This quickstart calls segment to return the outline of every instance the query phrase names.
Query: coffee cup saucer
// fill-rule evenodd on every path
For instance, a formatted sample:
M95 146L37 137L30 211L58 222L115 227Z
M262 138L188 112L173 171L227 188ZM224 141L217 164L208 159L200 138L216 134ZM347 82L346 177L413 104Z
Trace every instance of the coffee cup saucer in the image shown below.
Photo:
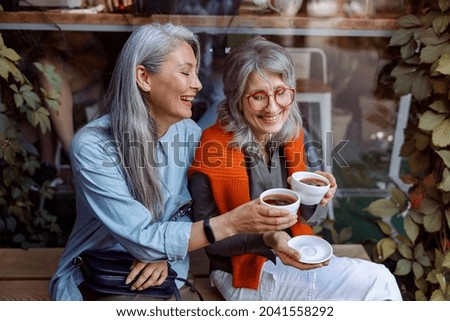
M330 243L323 239L319 237L310 235L302 235L291 238L288 242L288 245L293 248L297 250L300 254L300 262L310 264L314 264L321 263L330 259L333 253L333 249Z

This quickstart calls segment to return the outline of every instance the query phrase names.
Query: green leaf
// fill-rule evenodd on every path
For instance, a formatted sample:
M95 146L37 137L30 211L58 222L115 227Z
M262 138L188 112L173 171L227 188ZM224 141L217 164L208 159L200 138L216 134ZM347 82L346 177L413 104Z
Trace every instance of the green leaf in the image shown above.
M407 198L405 194L398 188L395 187L391 189L391 198L394 203L400 208L402 208L406 207L407 203Z
M423 217L424 217L419 211L415 209L411 209L410 211L409 209L408 215L407 217L411 218L415 223L419 224L423 224Z
M448 45L444 43L445 44L437 45L430 45L426 46L421 50L420 55L420 59L422 63L427 63L431 64L438 60L440 58L443 48Z
M393 274L401 276L409 274L411 271L412 266L412 262L408 260L402 259L400 259L397 263L395 272Z
M431 266L431 261L429 257L425 255L422 256L417 258L416 261L420 263L422 266L429 267Z
M398 244L398 250L401 255L405 258L411 260L413 259L413 253L412 249L408 246L404 244Z
M425 252L424 247L422 243L418 243L416 247L414 249L414 258L417 258L423 256Z
M405 64L399 64L401 65L397 65L392 69L391 74L392 77L397 77L409 74L411 74L415 73L415 68Z
M420 209L421 213L426 214L424 215L429 215L433 214L439 210L439 203L434 200L429 198L425 198L421 203Z
M424 271L422 266L418 263L417 262L413 262L412 265L413 273L416 280L422 278L423 274L424 276Z
M412 93L415 98L419 101L421 101L426 98L427 98L432 95L431 94L433 89L428 75L421 75L415 79L412 84Z
M420 116L419 124L418 127L423 130L426 131L432 131L436 128L445 120L446 116L442 114L438 114L432 111L426 111L425 113Z
M412 39L413 39L414 32L413 30L403 29L398 29L398 30L394 32L394 33L390 39L389 46L401 46L405 44Z
M446 119L439 125L433 130L432 136L432 140L433 144L439 147L446 147L450 145L450 119Z
M400 49L401 57L406 60L414 56L416 52L417 46L417 42L415 41L409 41L409 42L402 46L401 47Z
M384 238L379 241L378 241L376 246L378 257L379 260L383 261L385 260L392 255L396 251L397 245L391 238Z
M450 53L446 53L442 55L438 61L438 66L436 69L436 71L446 75L450 75Z
M440 44L445 43L450 39L450 34L446 33L445 33L441 35L440 36L435 33L433 28L428 28L418 33L417 38L417 40L421 42L426 45L436 45Z
M15 93L14 95L14 99L16 107L19 107L23 105L24 104L24 100L23 96L19 93Z
M404 228L407 235L409 239L413 242L415 242L419 234L419 227L413 220L410 216L406 216L404 219Z
M397 22L400 27L405 28L419 27L420 25L420 21L416 16L412 15L407 15L399 18Z
M389 217L399 212L399 208L392 201L388 199L380 199L371 203L368 207L364 209L373 215L377 217L383 218L384 217Z
M433 23L432 24L434 32L439 35L444 32L447 28L449 23L448 18L448 14L446 13L442 13L433 19Z
M450 7L450 2L447 0L439 0L439 2L438 2L440 10L443 12L447 11Z
M390 225L380 220L376 220L376 224L378 225L380 229L385 235L390 236L392 233L392 229Z
M39 108L39 109L32 112L31 115L31 120L33 125L35 126L39 126L42 132L43 133L47 132L46 131L51 129L51 126L49 116L49 112L46 108L42 107Z
M407 74L399 75L395 77L394 88L395 93L399 96L400 96L411 93L412 89L413 82L414 82L417 76L417 73L411 73Z
M427 232L431 233L438 232L442 227L442 214L438 211L435 212L435 213L428 215L427 214L424 218L424 227Z
M419 17L421 22L421 25L426 28L431 27L433 19L440 14L440 13L434 10L428 10L426 13Z
M30 90L27 90L22 92L22 96L24 99L27 105L34 109L36 109L40 101L39 97L35 92Z

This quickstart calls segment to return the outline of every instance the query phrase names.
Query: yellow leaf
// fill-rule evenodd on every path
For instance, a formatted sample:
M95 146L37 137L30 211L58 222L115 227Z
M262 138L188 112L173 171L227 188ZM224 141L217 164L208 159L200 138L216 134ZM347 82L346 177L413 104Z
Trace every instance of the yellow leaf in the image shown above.
M430 111L426 111L425 113L420 116L419 124L419 128L425 131L432 131L441 124L444 120L446 116L447 115L440 114Z
M442 159L447 167L450 168L450 150L439 150L441 151L437 151L437 153Z
M424 198L426 199L423 199L420 205L420 212L426 215L429 215L435 213L439 208L439 203L434 200L429 198Z
M442 264L443 267L450 268L450 252L448 252L445 256L444 260Z
M438 289L433 292L431 296L430 301L445 301L445 297L443 293Z
M393 274L401 276L409 274L411 271L412 266L412 262L408 260L404 259L400 259L397 263L395 272Z
M446 147L450 145L450 119L447 119L444 121L438 126L433 130L432 138L433 144L439 147Z
M378 257L379 260L383 261L385 260L395 252L397 248L397 245L392 239L388 238L383 238L376 245Z
M398 250L401 255L405 258L408 259L412 259L413 257L413 253L412 249L408 246L404 244L398 244Z
M426 215L424 218L424 227L426 231L431 233L436 232L440 230L442 226L442 216L440 212L434 212L436 213L430 215Z
M17 52L10 48L5 48L7 47L0 49L0 56L2 56L11 61L16 62L20 60L21 59Z
M450 53L446 53L442 55L438 62L438 66L436 69L436 71L446 75L450 75Z
M436 278L440 286L441 290L445 290L447 285L446 282L446 280L443 274L441 273L437 273L436 276Z
M414 276L416 280L421 279L424 273L423 267L418 263L416 262L413 262L412 267Z
M403 208L407 205L407 198L403 192L398 188L393 187L391 191L391 198L394 203L398 205L398 207Z
M446 192L450 192L450 173L448 169L446 168L445 167L443 174L443 179L441 183L438 186L439 189Z
M403 222L403 225L405 229L406 235L408 235L408 237L413 243L416 241L417 237L419 234L419 227L413 220L413 219L408 216L406 216Z
M396 204L394 204L391 200L387 199L380 199L371 203L368 207L364 209L373 215L377 217L383 218L384 217L389 217L399 212L399 209Z
M427 301L427 299L423 291L421 290L419 290L415 292L415 300L418 301Z
M384 234L388 236L392 234L392 230L390 225L380 220L377 220L376 223Z

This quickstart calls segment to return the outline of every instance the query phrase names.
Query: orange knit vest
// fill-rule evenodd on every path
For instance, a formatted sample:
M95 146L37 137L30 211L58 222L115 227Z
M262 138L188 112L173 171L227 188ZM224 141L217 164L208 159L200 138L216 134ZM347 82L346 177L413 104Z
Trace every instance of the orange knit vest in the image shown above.
M228 146L233 134L224 132L217 123L203 132L200 144L196 151L194 160L189 171L189 175L196 172L200 172L205 174L209 177L214 198L221 215L249 201L250 197L249 183L243 153L237 148L230 149ZM254 289L258 288L262 267L267 258L253 254L241 254L231 258L232 262L233 278L233 287L238 288L242 287ZM296 171L301 171L306 169L303 147L303 131L299 138L295 141L287 142L284 148L286 163L286 167L289 175ZM313 234L311 227L298 221L291 229L292 235L296 235Z

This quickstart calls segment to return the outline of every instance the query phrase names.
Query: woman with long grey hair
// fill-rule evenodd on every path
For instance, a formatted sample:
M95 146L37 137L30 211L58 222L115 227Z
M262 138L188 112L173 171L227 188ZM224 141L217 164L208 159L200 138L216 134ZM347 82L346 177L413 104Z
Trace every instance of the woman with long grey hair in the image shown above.
M219 240L241 233L256 233L284 229L292 225L294 221L287 211L269 210L253 201L231 211L226 215L202 222L192 223L188 208L192 198L188 192L186 173L200 135L200 128L190 119L193 99L202 87L197 75L199 63L199 43L196 36L184 27L167 24L154 24L138 28L130 35L119 56L103 104L103 115L89 123L77 132L71 144L70 155L76 193L77 217L71 234L55 274L50 283L49 290L53 300L105 299L103 295L88 290L81 270L72 260L86 250L118 251L127 252L136 258L126 283L138 276L130 288L138 291L129 299L139 299L139 289L161 284L167 276L167 260L180 277L185 278L189 267L189 251L206 246L211 233Z
M234 47L225 59L223 79L225 99L218 108L218 120L214 125L204 131L189 173L189 186L193 191L193 209L194 219L199 221L220 216L252 199L257 199L261 193L267 189L281 187L288 188L289 177L293 172L306 170L302 124L300 112L295 100L295 79L293 62L286 50L282 47L261 37L254 37ZM363 260L339 257L333 257L329 260L308 264L299 262L300 254L287 243L294 236L313 234L312 228L300 220L286 230L249 235L241 234L211 244L205 249L210 259L211 279L226 300L402 300L394 277L385 266ZM317 172L330 180L331 186L318 207L324 206L332 199L337 188L336 181L332 173ZM212 150L221 157L212 158Z

